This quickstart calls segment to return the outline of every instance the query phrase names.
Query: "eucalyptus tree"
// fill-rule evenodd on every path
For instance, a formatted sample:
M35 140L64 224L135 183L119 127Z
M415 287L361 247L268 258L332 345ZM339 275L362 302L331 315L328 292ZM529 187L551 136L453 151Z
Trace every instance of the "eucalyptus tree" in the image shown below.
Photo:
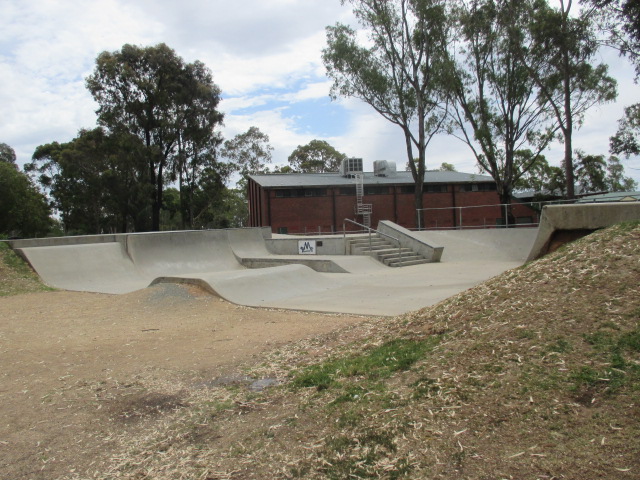
M0 143L0 162L8 163L17 167L16 161L17 159L15 151L12 147L5 143Z
M617 95L617 83L608 73L607 65L597 62L597 57L599 45L596 25L592 14L586 10L575 9L572 0L558 0L555 7L549 5L546 0L535 0L530 21L526 25L528 34L526 39L523 59L527 64L530 75L540 90L540 98L549 103L551 107L564 144L564 153L563 166L565 171L567 196L573 199L575 195L574 183L573 132L582 125L586 112L595 105L614 100Z
M368 104L382 117L401 128L404 135L408 163L415 183L415 205L417 213L421 211L427 147L433 136L441 130L446 114L446 98L442 93L442 85L447 46L450 41L449 20L446 0L342 0L343 4L351 4L356 17L368 37L365 41L356 29L340 23L327 28L327 46L323 52L323 59L328 75L333 81L331 97L355 97Z
M170 48L164 44L144 48L126 44L120 51L102 53L97 57L95 71L86 79L87 87L99 105L97 112L99 123L114 132L125 132L137 136L143 142L147 182L152 188L150 197L152 230L159 230L164 185L177 170L171 163L177 159L185 163L185 157L177 153L180 140L201 143L200 134L213 134L214 130L222 121L222 116L217 110L220 99L220 90L213 82L210 72L201 63L187 64Z
M610 139L610 148L612 153L617 154L623 154L627 157L634 155L640 155L640 102L625 108L625 116L619 122L618 132Z
M178 182L179 201L181 214L182 227L194 228L195 193L199 188L199 184L205 181L205 173L212 169L219 170L221 177L225 178L229 175L224 166L218 163L216 152L218 147L222 142L221 134L212 130L212 125L221 124L224 116L211 106L209 93L219 97L220 93L219 89L214 86L212 90L213 81L210 70L201 62L197 61L193 63L185 65L184 85L180 92L181 98L177 117L178 125L176 150L171 163L171 180Z
M455 32L456 43L451 50L449 91L455 108L451 109L452 127L451 133L469 146L475 157L481 170L491 175L496 182L501 204L510 204L513 191L519 181L542 157L542 153L553 139L554 127L550 122L551 114L547 100L540 101L539 90L522 58L523 30L515 27L531 14L531 1L489 0L457 1L454 11L456 21ZM502 214L510 217L510 209L505 209ZM513 219L504 218L510 224L514 224Z
M273 148L270 144L269 136L253 125L245 132L238 134L231 139L225 141L220 152L221 157L227 161L226 166L228 173L238 173L240 177L237 183L237 187L243 192L245 199L248 197L247 186L248 176L252 174L268 173L268 165L272 160L272 154Z
M635 66L636 76L636 82L640 77L640 3L636 0L582 0L582 3L589 7L601 32L605 34L605 45L614 48L627 58ZM610 140L610 151L614 154L623 154L627 157L640 154L639 140L640 128L640 103L636 103L625 108L625 115L619 122L619 128L617 132ZM618 192L626 182L614 182ZM618 157L610 157L615 159L619 163Z
M288 158L288 161L293 170L297 172L311 173L338 172L343 160L347 159L347 155L338 151L326 141L314 139L305 145L299 145L291 154Z
M5 144L0 144L1 149L0 160L0 235L12 237L28 237L43 236L49 232L53 224L50 214L51 210L46 198L38 189L27 175L19 170L16 164L11 160L13 149Z
M640 76L640 3L636 0L581 0L586 7L591 9L588 14L593 15L600 30L607 36L605 44L616 49L633 63L636 69L636 77Z
M145 230L149 228L146 210L149 186L142 177L145 165L141 162L143 145L137 137L122 133L108 133L102 127L91 130L81 130L76 138L66 143L51 142L37 147L30 162L25 165L25 170L38 181L50 198L62 221L66 232L80 234L95 234L107 232L126 232L132 230Z

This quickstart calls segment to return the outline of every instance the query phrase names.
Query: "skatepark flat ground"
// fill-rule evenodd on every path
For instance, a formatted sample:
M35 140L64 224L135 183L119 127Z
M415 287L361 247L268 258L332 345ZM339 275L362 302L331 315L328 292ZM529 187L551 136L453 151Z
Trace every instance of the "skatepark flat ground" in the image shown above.
M237 305L323 312L391 316L419 309L436 303L498 274L523 264L535 239L536 228L415 232L418 236L431 245L445 246L441 262L396 268L387 267L368 256L316 255L314 259L332 262L347 273L323 273L297 262L296 256L269 253L260 229L245 229L195 232L168 232L152 234L130 234L119 241L25 247L19 249L47 284L60 289L119 294L140 290L152 284L166 282L195 284ZM291 262L267 268L247 269L240 262L247 257Z

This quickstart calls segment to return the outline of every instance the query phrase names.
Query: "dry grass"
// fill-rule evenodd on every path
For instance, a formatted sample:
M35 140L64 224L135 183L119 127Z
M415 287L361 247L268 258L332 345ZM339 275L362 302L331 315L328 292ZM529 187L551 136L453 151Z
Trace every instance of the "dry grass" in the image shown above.
M345 479L349 478L474 479L634 479L640 477L640 251L640 223L619 225L590 235L542 259L506 273L432 307L391 319L377 319L272 351L259 365L248 365L226 381L202 383L188 375L167 378L155 372L142 372L124 396L116 386L87 385L95 391L96 401L112 391L109 414L121 419L105 441L112 454L107 464L67 475L66 479L196 479L209 480L263 478ZM249 390L242 377L277 379L282 385L257 392Z
M27 264L14 253L5 242L0 242L0 296L4 296L51 290L50 288L42 284L38 277Z
M161 382L140 378L145 392L162 393L169 406L150 415L140 406L136 434L120 432L118 451L107 468L68 478L191 479L312 478L416 478L485 479L638 478L640 474L640 354L640 225L626 224L595 233L543 259L508 272L437 305L390 320L375 320L277 350L259 365L248 366L245 372L253 377L276 378L284 385L256 393L238 385L199 385L175 379Z

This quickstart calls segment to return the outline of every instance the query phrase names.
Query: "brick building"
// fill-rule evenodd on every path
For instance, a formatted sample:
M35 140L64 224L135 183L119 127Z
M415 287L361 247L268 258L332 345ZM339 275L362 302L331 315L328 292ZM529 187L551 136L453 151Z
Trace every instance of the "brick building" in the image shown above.
M426 171L423 192L424 224L416 225L414 198L415 186L410 172L396 172L394 168L373 172L360 173L360 179L352 172L307 174L302 173L250 175L248 184L249 212L249 227L271 226L274 233L287 233L292 234L342 232L345 218L376 227L380 220L390 220L408 229L459 228L501 225L502 213L495 183L491 176L444 171ZM532 223L538 221L537 213L514 199L513 213L519 223ZM355 226L347 224L346 230L356 230Z

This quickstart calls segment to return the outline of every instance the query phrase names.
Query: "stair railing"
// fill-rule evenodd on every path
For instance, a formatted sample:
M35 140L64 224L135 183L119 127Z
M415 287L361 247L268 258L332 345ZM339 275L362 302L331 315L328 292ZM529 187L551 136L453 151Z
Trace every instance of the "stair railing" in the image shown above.
M372 247L372 232L395 241L398 245L399 262L402 263L402 247L399 239L397 238L364 225L347 218L345 218L343 222L343 236L345 248L345 255L347 255L346 226L347 222L365 229L368 231L369 247L371 253L373 252Z

